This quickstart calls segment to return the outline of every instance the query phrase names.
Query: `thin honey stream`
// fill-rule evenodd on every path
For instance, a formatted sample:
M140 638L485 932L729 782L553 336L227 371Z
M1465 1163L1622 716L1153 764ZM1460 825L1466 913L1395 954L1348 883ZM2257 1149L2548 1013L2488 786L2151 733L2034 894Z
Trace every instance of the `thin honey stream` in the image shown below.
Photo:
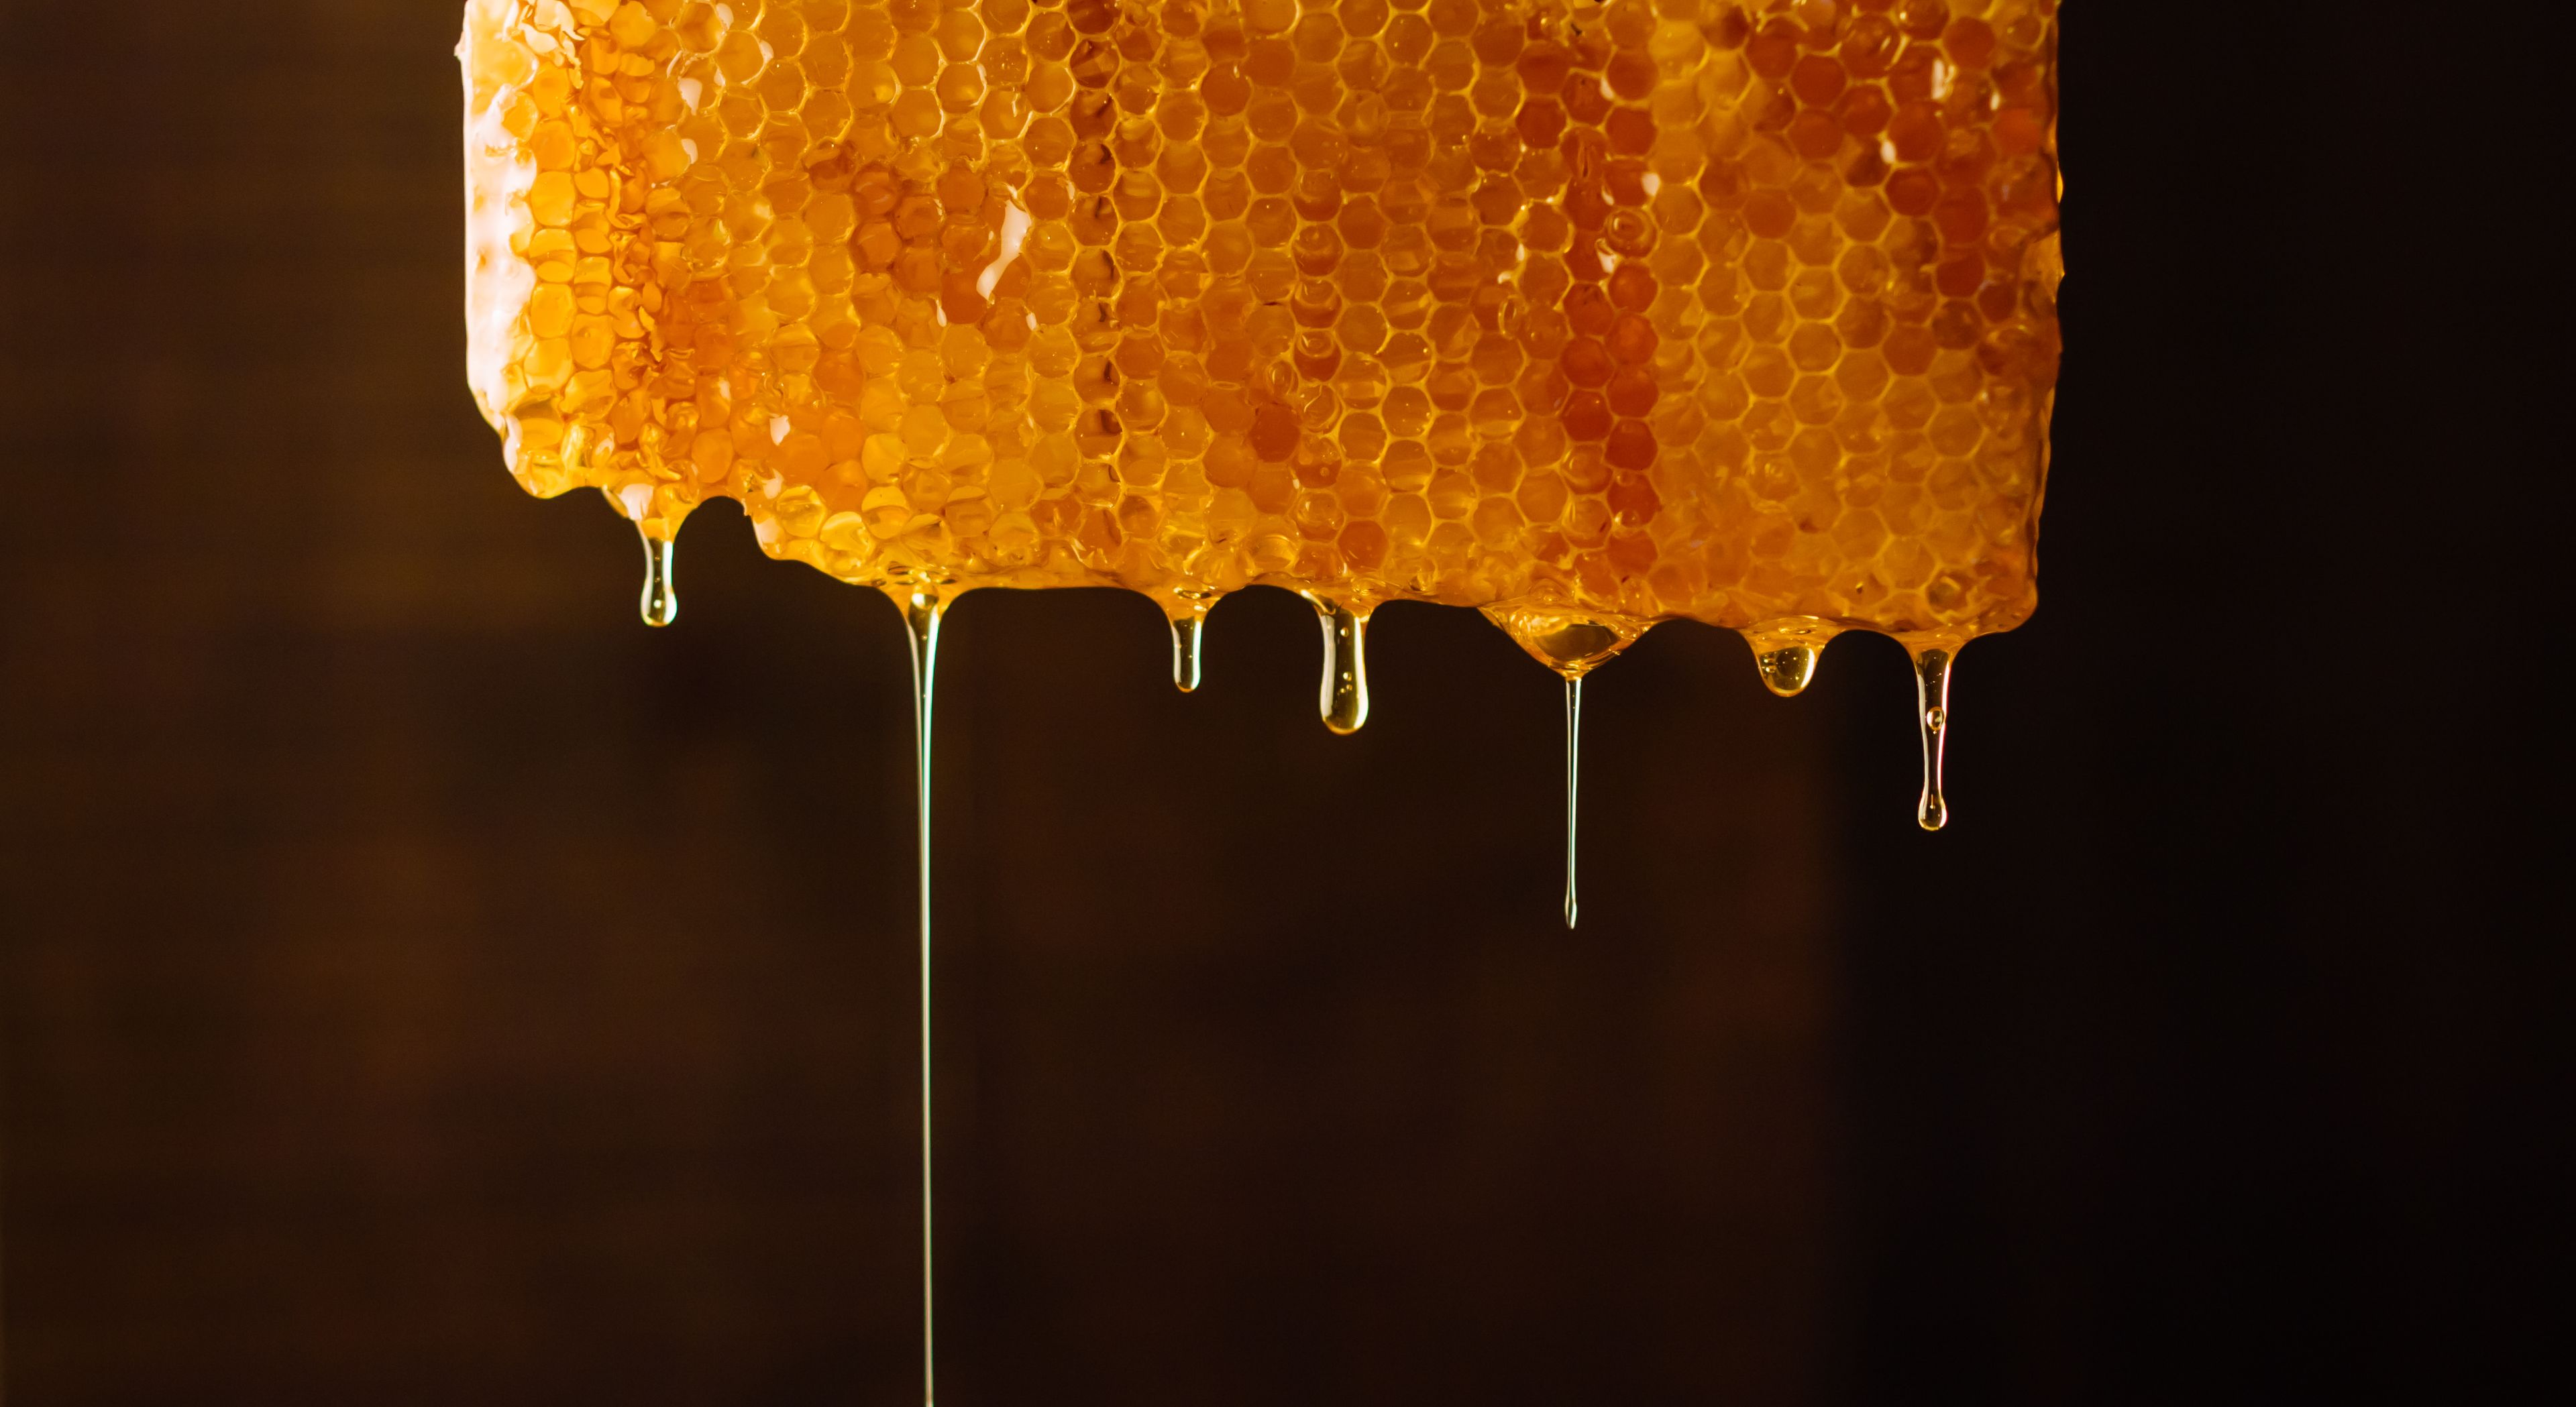
M1203 682L1203 650L1205 617L1194 614L1175 618L1170 622L1173 656L1173 676L1176 687L1183 693L1195 692Z
M933 725L938 644L945 605L935 594L915 592L902 602L913 675L916 736L917 871L919 908L919 987L923 1340L924 1402L934 1401L935 1360L933 1047L932 856Z
M1917 815L1920 826L1927 831L1940 831L1950 822L1945 783L1946 746L1950 721L1950 680L1954 654L1951 649L1935 646L1921 646L1912 651L1918 685L1917 714L1923 748L1923 780Z
M1579 918L1578 845L1581 719L1583 677L1576 675L1565 679L1566 703L1565 741L1565 880L1562 912L1566 928L1571 931L1577 927Z

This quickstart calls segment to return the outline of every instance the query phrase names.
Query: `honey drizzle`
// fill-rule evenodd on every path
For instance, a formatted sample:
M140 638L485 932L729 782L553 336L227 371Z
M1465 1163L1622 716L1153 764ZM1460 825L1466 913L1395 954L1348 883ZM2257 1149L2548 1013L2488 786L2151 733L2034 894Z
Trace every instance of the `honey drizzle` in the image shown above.
M1579 912L1578 879L1578 838L1581 712L1583 678L1579 673L1566 677L1566 808L1564 922L1570 932L1577 927Z
M1797 696L1811 683L1819 660L1819 652L1812 646L1797 645L1757 654L1757 667L1764 684L1776 696L1788 698Z
M1203 613L1184 616L1175 616L1170 622L1173 652L1173 674L1176 687L1183 693L1194 693L1202 684L1202 649L1205 620Z
M921 1173L922 1230L923 1358L925 1404L934 1401L935 1358L933 1332L935 1324L933 1210L932 908L932 729L937 646L946 603L933 593L915 591L902 600L913 672L916 725L916 757L920 975Z

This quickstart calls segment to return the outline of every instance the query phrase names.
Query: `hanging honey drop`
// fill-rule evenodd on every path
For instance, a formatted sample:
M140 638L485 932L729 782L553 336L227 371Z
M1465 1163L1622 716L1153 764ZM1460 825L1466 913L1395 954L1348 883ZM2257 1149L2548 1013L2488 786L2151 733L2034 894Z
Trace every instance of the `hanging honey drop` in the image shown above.
M1202 682L1202 643L1205 620L1203 615L1175 616L1170 622L1173 652L1173 676L1177 688L1184 693L1196 692Z
M1796 697L1812 684L1824 649L1843 629L1830 619L1813 616L1791 616L1771 619L1741 631L1753 652L1762 682L1776 697Z
M670 626L676 619L677 603L675 576L676 539L654 537L639 530L646 558L646 572L640 599L640 614L645 625L658 628Z
M1785 698L1798 696L1811 683L1820 655L1813 647L1800 645L1787 647L1757 656L1757 666L1764 685L1777 696Z
M1582 677L1578 674L1566 678L1566 801L1564 922L1570 932L1577 927L1579 912L1578 877L1578 838Z
M1946 733L1949 720L1950 669L1955 655L1950 647L1928 646L1913 650L1918 686L1918 714L1923 746L1923 788L1918 807L1918 821L1925 831L1939 831L1947 825L1948 815L1944 786Z
M1569 931L1575 928L1579 920L1578 845L1581 699L1583 678L1641 638L1652 623L1621 615L1585 613L1554 604L1487 609L1483 612L1528 654L1564 679L1566 688L1566 791L1564 920Z
M925 1403L932 1401L934 1300L933 1281L932 956L932 728L938 637L946 603L936 594L916 591L896 597L905 615L913 674L916 723L917 837L918 850L921 1160L923 1339Z
M1323 673L1319 702L1322 719L1334 733L1348 735L1356 732L1368 721L1369 701L1364 650L1367 618L1346 607L1309 594L1321 620L1324 648Z

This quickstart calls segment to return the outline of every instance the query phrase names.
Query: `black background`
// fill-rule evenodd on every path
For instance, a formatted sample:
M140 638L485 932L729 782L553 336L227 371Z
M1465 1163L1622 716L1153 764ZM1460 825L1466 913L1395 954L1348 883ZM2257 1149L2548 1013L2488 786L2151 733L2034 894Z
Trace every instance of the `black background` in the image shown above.
M1399 606L1372 634L1377 718L1349 741L1314 722L1312 617L1274 591L1229 600L1212 622L1209 689L1178 697L1151 607L1112 592L971 596L950 619L940 764L943 1401L971 1403L2287 1402L2370 1388L2492 1401L2503 1349L2563 1323L2522 1186L2565 1102L2541 1096L2539 1029L2563 1007L2565 913L2545 796L2565 749L2527 720L2553 595L2507 583L2564 557L2539 479L2564 473L2556 136L2524 110L2547 37L2485 10L2076 4L2064 52L2068 345L2038 618L1963 657L1950 833L1916 832L1909 678L1894 645L1848 639L1800 702L1763 695L1741 644L1695 626L1660 629L1591 688L1585 928L1556 928L1557 698L1552 682L1472 614ZM0 465L0 1021L0 1360L12 1403L904 1403L917 1391L908 709L900 628L884 601L763 560L730 508L704 513L683 541L681 625L636 626L633 538L596 500L525 501L461 386L453 0L7 0L0 57Z

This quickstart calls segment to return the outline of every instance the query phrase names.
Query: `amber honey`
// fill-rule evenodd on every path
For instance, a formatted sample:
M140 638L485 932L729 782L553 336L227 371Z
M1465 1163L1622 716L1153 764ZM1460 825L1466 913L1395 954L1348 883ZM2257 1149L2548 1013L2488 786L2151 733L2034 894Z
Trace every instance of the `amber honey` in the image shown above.
M1659 620L1687 616L1745 632L1775 688L1798 688L1835 631L1866 628L1946 651L2028 615L2058 338L2053 0L1623 0L1604 6L1520 0L1246 0L1245 4L898 0L473 0L467 31L474 388L531 492L600 488L656 540L711 496L738 498L768 552L904 596L989 586L1128 585L1190 620L1231 589L1278 584L1356 617L1397 598L1483 607L1544 661L1581 669ZM1600 646L1566 655L1569 624Z

